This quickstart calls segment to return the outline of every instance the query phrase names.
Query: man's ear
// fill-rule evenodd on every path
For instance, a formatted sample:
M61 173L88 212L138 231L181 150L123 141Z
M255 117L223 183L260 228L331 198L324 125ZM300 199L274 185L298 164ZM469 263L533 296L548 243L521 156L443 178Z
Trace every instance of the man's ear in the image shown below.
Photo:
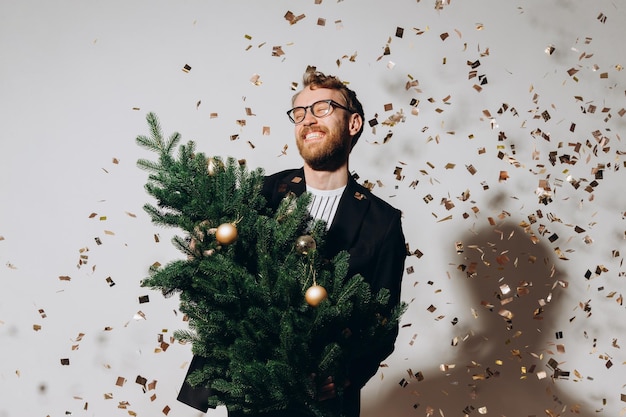
M353 113L350 117L349 123L349 127L350 133L353 136L357 134L360 131L363 124L363 120L361 116L357 113Z

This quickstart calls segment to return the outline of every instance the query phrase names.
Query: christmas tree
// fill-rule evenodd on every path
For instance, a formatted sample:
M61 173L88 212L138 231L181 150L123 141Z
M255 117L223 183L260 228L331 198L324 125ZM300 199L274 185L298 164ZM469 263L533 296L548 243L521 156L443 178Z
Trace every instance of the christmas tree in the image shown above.
M261 193L264 177L263 169L249 170L244 162L233 158L209 157L196 150L195 142L180 144L181 134L175 133L164 139L157 117L151 113L147 115L150 136L137 136L136 143L157 155L156 160L140 159L136 164L149 172L146 190L157 202L143 206L155 224L175 228L183 234L173 238L173 244L186 256L162 266L153 266L141 285L162 291L167 296L176 293L180 296L180 310L189 318L189 329L175 331L178 340L191 342L193 353L205 359L206 365L189 376L190 384L211 387L210 406L226 405L229 410L240 410L249 413L296 408L312 416L338 416L340 412L329 408L329 402L316 401L318 386L331 375L340 395L350 361L392 334L405 307L399 305L390 316L387 312L388 290L374 294L360 275L347 277L349 254L343 251L330 260L323 257L326 226L323 222L311 220L308 213L309 195L287 196L275 212L270 212Z

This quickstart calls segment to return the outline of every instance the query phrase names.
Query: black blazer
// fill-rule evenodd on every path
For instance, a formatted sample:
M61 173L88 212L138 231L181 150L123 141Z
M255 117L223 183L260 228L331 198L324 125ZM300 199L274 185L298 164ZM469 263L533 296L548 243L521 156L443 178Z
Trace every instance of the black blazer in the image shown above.
M348 277L360 273L371 286L374 292L386 287L390 292L389 310L400 302L401 282L406 254L405 240L401 224L401 212L373 194L350 177L339 204L334 218L326 236L325 256L330 258L345 249L350 253ZM344 392L343 411L346 417L358 417L360 412L360 390L377 371L380 363L393 352L398 329L388 341L383 348L355 360L354 364L348 373L351 384ZM275 210L286 195L291 192L298 196L306 191L305 171L301 168L280 172L266 177L262 191L271 209ZM178 396L178 400L205 412L208 408L206 399L210 394L209 389L193 387L185 381ZM187 374L202 366L202 358L194 357ZM269 414L263 414L263 417L294 416L293 412L280 412ZM244 414L229 413L230 417Z

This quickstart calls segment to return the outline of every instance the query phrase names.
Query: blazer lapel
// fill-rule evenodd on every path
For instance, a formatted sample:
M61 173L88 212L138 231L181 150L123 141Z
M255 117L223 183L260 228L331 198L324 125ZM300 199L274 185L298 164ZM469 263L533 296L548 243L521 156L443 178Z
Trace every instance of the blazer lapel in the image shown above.
M329 252L332 256L342 250L346 250L350 248L357 237L362 223L370 203L366 196L361 192L359 186L351 176L338 207L333 221L328 231L327 244Z

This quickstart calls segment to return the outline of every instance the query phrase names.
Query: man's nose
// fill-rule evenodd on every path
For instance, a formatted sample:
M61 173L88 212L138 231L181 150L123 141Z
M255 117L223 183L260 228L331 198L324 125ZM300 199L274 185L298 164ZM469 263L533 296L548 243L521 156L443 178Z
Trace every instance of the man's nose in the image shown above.
M312 124L318 123L317 122L317 118L313 115L312 110L311 108L308 108L305 114L305 116L301 124L308 126Z

